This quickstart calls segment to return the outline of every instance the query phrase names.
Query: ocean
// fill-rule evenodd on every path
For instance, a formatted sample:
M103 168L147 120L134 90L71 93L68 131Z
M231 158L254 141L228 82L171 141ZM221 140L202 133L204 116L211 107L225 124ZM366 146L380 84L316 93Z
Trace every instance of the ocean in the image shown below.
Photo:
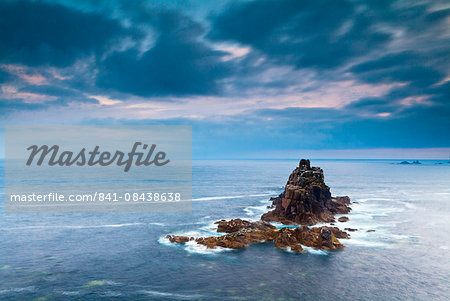
M312 165L323 168L326 182L334 196L348 195L354 203L347 223L336 223L342 229L346 227L357 228L349 240L341 239L347 248L329 252L308 248L307 252L298 254L275 248L272 243L260 243L241 250L210 250L192 243L181 245L169 243L165 236L171 234L197 236L216 235L214 222L223 219L239 218L257 220L270 203L269 198L281 193L290 173L298 164L298 160L223 160L219 161L193 161L192 213L98 214L13 214L4 212L4 171L1 175L0 220L0 300L294 300L448 300L450 296L450 165L444 161L421 161L422 165L400 165L391 160L312 160ZM5 163L0 161L2 172Z

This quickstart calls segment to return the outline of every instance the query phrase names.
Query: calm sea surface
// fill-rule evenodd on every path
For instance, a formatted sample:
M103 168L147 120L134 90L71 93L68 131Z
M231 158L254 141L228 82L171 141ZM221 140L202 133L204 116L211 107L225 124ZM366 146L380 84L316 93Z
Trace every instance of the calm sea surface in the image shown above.
M347 161L315 160L311 164L324 168L326 182L334 195L347 195L360 204L354 204L348 223L338 223L341 228L348 227L360 229L348 240L341 240L347 246L343 251L327 252L309 249L307 253L296 254L274 248L272 243L257 244L240 251L207 250L195 244L172 245L164 238L166 234L215 235L214 221L233 218L258 219L269 203L268 199L280 193L291 171L299 162L291 160L256 160L252 161L193 161L193 211L188 214L6 214L3 209L3 161L1 161L0 232L0 300L264 300L450 300L450 164L439 164L435 161L422 161L423 165L398 165L396 161Z

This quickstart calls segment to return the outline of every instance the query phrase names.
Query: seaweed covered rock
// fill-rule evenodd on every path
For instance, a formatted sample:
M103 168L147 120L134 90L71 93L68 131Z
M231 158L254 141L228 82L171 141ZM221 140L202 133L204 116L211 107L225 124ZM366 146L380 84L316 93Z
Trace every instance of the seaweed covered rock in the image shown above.
M339 214L347 214L351 210L349 206L351 200L347 197L332 197L330 191L329 187L325 184L323 170L318 167L311 167L309 160L302 159L297 167L290 175L284 190L278 197L271 199L275 209L262 215L261 219L267 221L275 221L288 224L313 225L320 222L335 222L334 215Z

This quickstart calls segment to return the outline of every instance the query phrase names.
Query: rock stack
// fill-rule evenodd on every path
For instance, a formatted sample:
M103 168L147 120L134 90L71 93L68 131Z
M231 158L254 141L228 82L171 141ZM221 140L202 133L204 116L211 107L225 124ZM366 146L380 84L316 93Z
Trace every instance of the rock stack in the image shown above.
M277 221L286 224L312 225L322 222L335 222L334 215L339 214L347 214L351 210L349 206L351 200L347 197L332 197L330 191L329 187L325 184L323 170L318 167L311 167L309 160L302 159L297 167L290 175L284 190L279 196L271 199L276 209L266 213L262 216L262 220L269 221Z

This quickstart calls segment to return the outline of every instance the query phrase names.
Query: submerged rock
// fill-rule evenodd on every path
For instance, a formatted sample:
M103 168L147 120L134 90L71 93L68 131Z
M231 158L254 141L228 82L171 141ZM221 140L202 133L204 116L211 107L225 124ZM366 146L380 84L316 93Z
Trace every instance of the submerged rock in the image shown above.
M294 228L286 228L278 229L270 224L262 221L252 222L238 219L240 221L232 220L228 221L222 220L217 223L223 226L225 223L233 226L238 224L240 229L222 236L204 237L196 238L195 241L199 244L204 245L210 249L214 249L218 247L233 249L241 249L253 243L269 241L273 241L276 247L285 249L289 249L295 252L303 252L302 245L324 250L333 250L345 248L340 242L337 238L349 238L348 234L335 227L321 227L309 228L305 226ZM166 237L172 242L177 243L185 243L193 239L186 236L167 235Z
M340 217L338 219L339 222L346 222L350 219L348 217L344 216Z
M352 232L358 231L358 229L350 228L345 228L344 230Z
M309 160L302 159L297 167L290 175L284 191L277 197L271 199L275 209L262 215L261 219L267 221L275 221L288 224L313 225L320 222L335 222L334 215L339 214L346 214L350 212L350 199L347 197L332 197L330 191L329 187L325 184L323 170L318 167L311 167Z

